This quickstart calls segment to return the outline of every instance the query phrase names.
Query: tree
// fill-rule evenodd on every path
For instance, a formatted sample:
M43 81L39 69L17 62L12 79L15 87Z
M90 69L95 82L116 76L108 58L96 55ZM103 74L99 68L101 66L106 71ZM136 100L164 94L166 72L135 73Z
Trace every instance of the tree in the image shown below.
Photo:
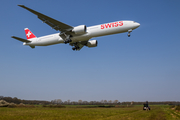
M109 99L108 104L111 104L112 102L112 100L110 100Z
M114 102L112 103L117 104L118 102L118 100L114 100Z
M75 101L72 101L71 103L72 105L76 105L79 104Z
M54 99L56 100L51 100L51 104L62 104L62 100L60 99Z
M3 100L4 97L2 96L0 96L0 100Z
M78 104L82 104L82 100L78 100Z
M94 105L94 101L90 101L89 103L90 105Z
M104 104L104 100L101 100L100 103L103 104Z
M64 101L63 104L66 105L69 103L66 101Z
M69 101L71 100L67 100L68 104L69 106L71 102Z
M134 103L134 101L132 101L131 104L132 106Z
M107 100L104 100L104 104L107 104Z
M61 99L57 99L57 104L62 104L62 100Z
M88 105L89 104L88 101L83 101L83 105Z

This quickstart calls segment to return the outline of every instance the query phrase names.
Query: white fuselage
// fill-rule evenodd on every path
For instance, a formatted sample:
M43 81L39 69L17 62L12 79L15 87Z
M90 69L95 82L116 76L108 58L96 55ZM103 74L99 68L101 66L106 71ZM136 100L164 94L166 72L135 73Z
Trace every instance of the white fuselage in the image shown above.
M87 27L87 32L84 34L79 35L74 34L73 37L69 38L74 42L87 41L92 38L97 37L108 35L115 34L119 33L128 32L128 30L133 30L140 26L140 24L136 22L132 21L116 21L118 22L114 22L102 24L93 26ZM25 43L22 44L24 45L41 46L46 46L55 44L64 43L64 41L59 35L59 33L55 33L57 34L53 34L36 38L31 39L31 42Z

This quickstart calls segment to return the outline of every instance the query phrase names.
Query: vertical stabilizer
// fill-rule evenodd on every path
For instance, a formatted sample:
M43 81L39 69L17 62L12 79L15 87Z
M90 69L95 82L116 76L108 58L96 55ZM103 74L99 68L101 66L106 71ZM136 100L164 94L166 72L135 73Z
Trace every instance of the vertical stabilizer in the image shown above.
M25 33L28 40L32 39L33 38L38 38L27 28L23 29L25 30Z

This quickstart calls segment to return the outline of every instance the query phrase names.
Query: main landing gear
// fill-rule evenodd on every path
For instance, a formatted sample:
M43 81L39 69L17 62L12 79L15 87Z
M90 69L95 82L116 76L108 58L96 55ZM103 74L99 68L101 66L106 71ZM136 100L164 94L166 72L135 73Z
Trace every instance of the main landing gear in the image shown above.
M79 46L75 46L71 49L74 51L80 49Z
M129 34L133 31L132 30L133 29L128 30L128 37L132 36Z
M64 41L65 44L72 42L72 41L70 38L65 40Z
M72 42L73 41L69 38L73 36L69 35L68 35L64 32L60 33L59 36L63 39L65 44Z
M78 51L84 46L82 43L76 42L72 44L70 43L71 46L73 46L72 50L75 51L75 50Z

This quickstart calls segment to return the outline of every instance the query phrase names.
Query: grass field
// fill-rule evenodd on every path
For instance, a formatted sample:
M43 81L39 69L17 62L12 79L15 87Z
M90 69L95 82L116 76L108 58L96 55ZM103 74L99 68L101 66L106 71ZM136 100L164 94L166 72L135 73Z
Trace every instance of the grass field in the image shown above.
M161 105L156 105L154 106L150 106L152 110L148 111L144 111L142 110L142 106L138 106L119 108L93 108L79 107L75 107L69 106L71 107L66 106L66 108L54 108L44 107L24 108L14 108L0 107L0 120L180 120L180 112L170 109L171 108L167 105L159 106Z

